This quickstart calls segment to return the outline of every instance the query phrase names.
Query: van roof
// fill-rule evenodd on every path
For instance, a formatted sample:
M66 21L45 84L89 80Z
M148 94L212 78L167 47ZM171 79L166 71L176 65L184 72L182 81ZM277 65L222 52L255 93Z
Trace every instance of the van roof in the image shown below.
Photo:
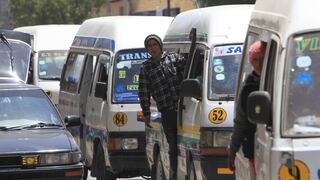
M121 49L140 48L144 48L144 40L148 34L156 34L161 37L163 37L167 29L173 18L172 17L154 16L110 16L108 17L102 17L89 19L83 22L74 40L73 46L77 47L81 46L86 47L106 49L113 51L117 51Z
M320 0L303 0L305 1L297 0L257 0L254 8L250 22L250 26L256 27L272 31L277 33L281 39L286 39L293 34L298 32L318 30L320 29L320 21L317 19L320 15L320 11L318 10L320 6ZM285 46L286 41L282 41L283 48Z
M42 25L28 26L20 27L13 29L16 31L24 32L33 35L34 42L33 47L36 51L43 50L67 50L69 49L76 34L80 26L81 25L63 24L54 24L50 25Z
M164 43L183 42L190 43L189 34L192 28L197 28L197 41L205 44L209 47L213 44L224 44L229 43L240 42L244 42L246 32L247 32L250 16L254 5L223 5L221 6L215 6L203 8L195 9L183 12L177 15L168 29L164 39Z

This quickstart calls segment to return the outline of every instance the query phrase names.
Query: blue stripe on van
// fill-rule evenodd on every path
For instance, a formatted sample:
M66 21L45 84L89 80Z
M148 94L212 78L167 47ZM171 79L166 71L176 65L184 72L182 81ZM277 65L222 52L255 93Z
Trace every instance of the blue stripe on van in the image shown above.
M111 39L107 38L100 38L92 37L76 36L73 41L72 46L83 47L97 48L102 49L110 50L110 51L114 52L115 48L115 41Z

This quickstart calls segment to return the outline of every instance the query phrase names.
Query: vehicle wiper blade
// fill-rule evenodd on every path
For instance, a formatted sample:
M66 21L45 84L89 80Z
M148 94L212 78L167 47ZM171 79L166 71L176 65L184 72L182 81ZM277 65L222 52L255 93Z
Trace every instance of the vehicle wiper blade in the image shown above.
M10 58L11 68L13 72L13 63L14 59L13 55L13 51L10 44L7 39L2 32L1 34L0 32L0 40L9 48L10 52Z
M42 122L34 124L27 126L23 127L25 128L29 128L44 127L61 127L63 126L59 124L49 123L45 123Z
M44 77L41 79L50 80L60 80L62 78L58 77Z
M0 131L7 131L9 129L5 126L0 126Z

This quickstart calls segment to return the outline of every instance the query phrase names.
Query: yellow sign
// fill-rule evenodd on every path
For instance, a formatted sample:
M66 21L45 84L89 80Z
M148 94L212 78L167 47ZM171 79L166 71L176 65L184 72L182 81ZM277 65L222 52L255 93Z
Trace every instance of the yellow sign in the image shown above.
M125 125L128 121L127 115L125 113L119 112L115 114L113 118L113 121L116 126L121 127Z
M208 116L210 122L212 122L214 124L219 124L225 121L227 116L227 115L226 111L222 108L215 108L211 110Z
M117 73L119 73L119 76L117 76L121 79L127 78L126 77L126 71L125 70L121 70Z
M298 160L294 160L294 164L292 169L290 173L288 166L287 168L287 166L283 164L280 166L279 175L280 180L308 180L310 179L310 175L308 167L303 162Z

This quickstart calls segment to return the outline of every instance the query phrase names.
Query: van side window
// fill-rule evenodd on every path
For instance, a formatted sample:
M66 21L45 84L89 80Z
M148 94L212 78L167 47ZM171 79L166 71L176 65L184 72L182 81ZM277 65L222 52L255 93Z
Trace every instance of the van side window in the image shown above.
M189 78L202 78L203 73L203 69L204 53L205 53L204 50L197 48L194 55L191 66L191 70L189 76Z
M273 93L275 70L276 59L278 43L274 40L271 40L270 45L269 52L265 52L268 54L267 61L265 77L264 90L268 92L270 94L271 100L272 102L273 97ZM269 128L272 127L272 119L271 119L267 122L270 122L271 123L266 125L269 127ZM272 118L272 116L269 117Z
M277 45L276 41L272 40L271 40L269 52L268 53L267 64L265 78L264 90L270 93L271 99L272 99L273 92L274 80L274 76L276 60Z
M83 67L85 60L84 62L85 54L71 53L68 58L66 64L64 74L62 79L61 80L61 90L71 92L76 92L78 88L81 77Z
M245 45L243 52L242 59L240 67L240 70L238 78L237 92L236 97L239 97L240 89L242 88L247 77L252 71L253 70L252 67L249 62L249 51L250 47L254 42L258 41L258 35L253 33L250 33L247 37Z

